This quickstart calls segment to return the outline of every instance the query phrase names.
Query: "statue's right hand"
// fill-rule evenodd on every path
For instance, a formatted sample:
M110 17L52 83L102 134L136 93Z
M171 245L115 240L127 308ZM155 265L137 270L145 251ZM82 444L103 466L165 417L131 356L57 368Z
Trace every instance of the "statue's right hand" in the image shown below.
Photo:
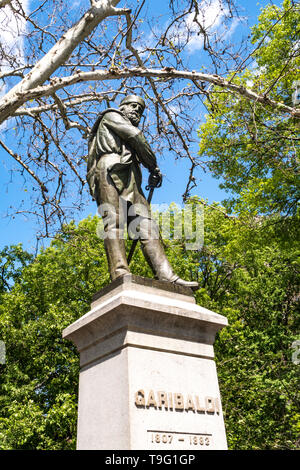
M162 185L162 181L163 177L158 167L155 168L155 169L151 171L149 177L148 182L148 186L154 188L160 187Z

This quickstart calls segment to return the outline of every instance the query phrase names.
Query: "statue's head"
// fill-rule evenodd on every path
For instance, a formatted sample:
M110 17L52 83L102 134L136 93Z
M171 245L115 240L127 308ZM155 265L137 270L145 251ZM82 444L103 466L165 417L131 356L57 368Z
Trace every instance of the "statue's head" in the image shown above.
M138 126L140 120L145 108L145 104L144 100L140 97L136 95L129 95L125 97L124 97L121 102L119 106L120 112L121 110L134 126Z

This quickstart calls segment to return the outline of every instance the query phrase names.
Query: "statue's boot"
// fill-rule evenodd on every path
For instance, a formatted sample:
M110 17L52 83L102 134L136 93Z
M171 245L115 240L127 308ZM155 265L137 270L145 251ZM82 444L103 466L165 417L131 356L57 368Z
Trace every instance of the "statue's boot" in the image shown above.
M182 279L174 273L170 263L168 260L162 245L159 239L140 239L143 253L152 270L158 278L157 279L167 281L176 285L179 285L191 288L191 289L196 290L199 288L199 283L192 281L186 281Z
M142 219L140 226L140 240L143 253L147 262L158 279L197 290L199 286L197 282L185 281L175 274L168 260L163 247L159 239L157 225L153 225L153 221L148 219ZM123 229L116 228L112 229L111 226L104 241L104 245L106 252L111 279L112 281L118 277L131 273L127 262ZM143 238L150 235L154 238Z
M115 229L109 231L109 237L104 239L104 245L107 257L110 276L112 281L117 278L126 274L129 274L130 272L126 257L125 243L123 238L123 230Z

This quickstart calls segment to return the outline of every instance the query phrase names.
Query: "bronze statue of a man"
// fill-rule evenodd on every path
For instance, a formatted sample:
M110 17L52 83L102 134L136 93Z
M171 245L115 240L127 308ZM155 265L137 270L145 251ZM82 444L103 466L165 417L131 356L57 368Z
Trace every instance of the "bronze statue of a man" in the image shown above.
M130 224L136 225L135 235L140 241L143 253L153 272L158 279L196 289L199 284L180 279L173 271L159 239L158 229L151 217L150 207L141 189L142 177L140 163L150 171L149 186L154 188L162 183L162 176L158 167L156 157L138 126L145 107L144 99L135 95L128 95L121 101L119 109L109 108L100 114L92 129L89 141L89 152L87 176L91 194L96 201L100 212L104 219L104 228L105 232L104 243L107 256L111 279L115 279L130 272L126 257L124 234L124 210Z

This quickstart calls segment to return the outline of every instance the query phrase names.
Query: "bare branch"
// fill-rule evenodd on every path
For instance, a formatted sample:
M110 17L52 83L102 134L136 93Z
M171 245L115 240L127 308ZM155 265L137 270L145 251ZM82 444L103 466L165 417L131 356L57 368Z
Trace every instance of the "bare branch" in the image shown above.
M63 104L64 108L68 109L84 103L96 101L98 103L102 101L107 96L107 92L98 93L94 92L89 92L91 93L86 93L78 95L73 96L69 99L63 100L59 98ZM51 111L49 110L54 110L58 109L57 103L52 103L36 107L28 107L20 108L11 116L18 116L27 115L32 117L41 113Z
M113 69L105 70L97 70L90 72L79 72L74 75L65 77L55 77L51 79L49 85L40 86L25 92L19 98L19 106L30 99L52 95L55 91L74 84L86 81L94 81L117 80L124 78L139 77L151 78L155 77L161 80L182 79L186 79L190 81L197 80L201 82L208 82L228 90L249 100L260 103L264 106L286 113L294 117L300 118L300 109L291 107L269 98L265 95L257 93L241 85L234 84L220 76L193 71L182 71L167 67L163 69L156 69L136 67L129 69L126 68L122 69L115 67Z
M20 164L30 175L38 184L43 194L45 199L46 199L45 193L49 191L48 190L45 185L33 171L21 158L21 157L12 151L6 146L2 140L0 140L0 144L4 150Z
M66 62L77 45L87 37L99 23L109 16L119 14L114 7L119 3L119 0L101 0L89 10L83 16L73 27L69 29L51 49L35 66L25 77L25 78L8 92L0 101L0 123L9 117L20 105L20 97L29 90L44 83L52 74L56 69Z

